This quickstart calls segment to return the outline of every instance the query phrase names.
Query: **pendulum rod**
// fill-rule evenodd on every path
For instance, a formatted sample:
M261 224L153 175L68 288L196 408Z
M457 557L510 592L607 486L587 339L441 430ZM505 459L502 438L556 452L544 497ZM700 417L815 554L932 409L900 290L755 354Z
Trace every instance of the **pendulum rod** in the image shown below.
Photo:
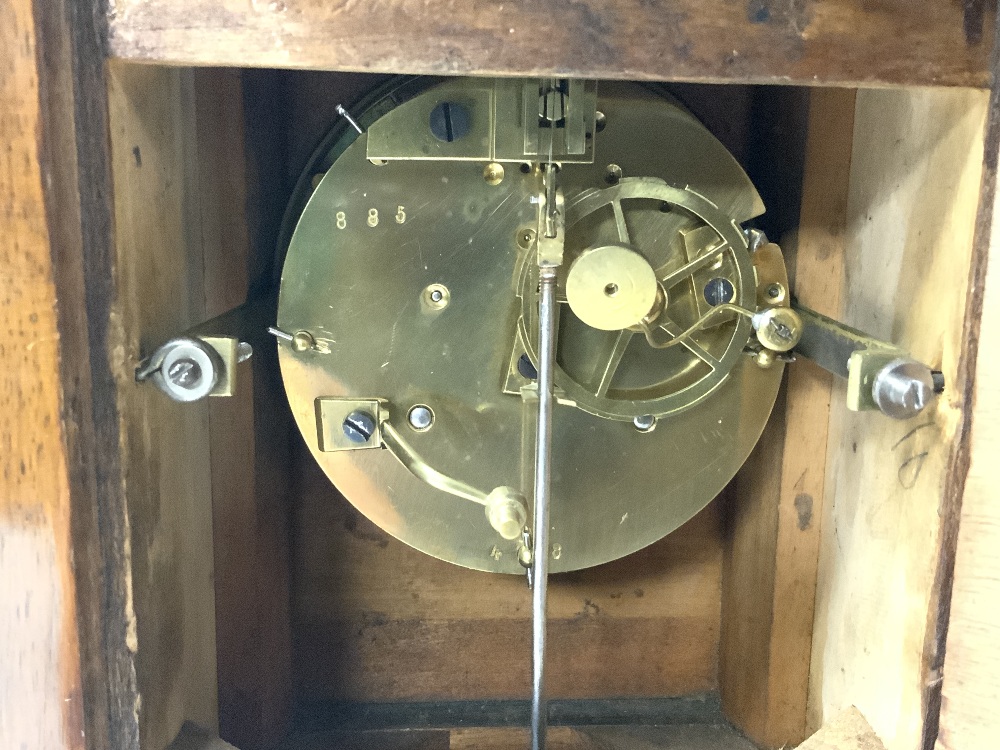
M549 549L552 425L554 397L554 377L558 308L556 293L558 269L562 262L564 237L563 195L556 185L558 170L550 160L544 171L544 190L539 197L537 260L539 274L538 347L538 411L535 456L532 575L533 613L532 750L544 750L546 742L547 716L544 675L545 667Z
M535 463L533 551L533 673L532 696L532 750L544 750L547 724L547 706L544 681L546 640L549 513L553 398L553 373L555 362L556 314L556 267L542 267L540 272L539 317L538 392L538 412Z

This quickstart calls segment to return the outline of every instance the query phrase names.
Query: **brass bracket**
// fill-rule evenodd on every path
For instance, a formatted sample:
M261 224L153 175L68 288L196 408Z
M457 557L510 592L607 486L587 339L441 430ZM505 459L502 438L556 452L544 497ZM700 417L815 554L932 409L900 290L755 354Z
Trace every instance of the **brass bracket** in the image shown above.
M399 160L432 160L530 163L550 160L561 163L593 163L595 153L597 81L558 79L466 79L453 80L434 87L434 96L420 96L401 104L369 126L367 130L366 157L375 163Z
M136 383L152 382L171 399L178 402L195 402L207 397L229 397L235 395L237 364L250 356L252 351L248 344L242 344L236 337L184 335L170 340L156 349L152 355L141 362L135 372Z
M527 502L518 490L503 486L486 493L460 480L441 473L425 462L390 422L386 402L381 399L364 399L325 397L316 399L316 408L319 449L324 452L351 451L378 448L387 448L410 473L428 485L456 497L484 506L489 523L504 539L511 540L519 537L527 519Z
M522 95L523 111L523 155L533 161L548 161L565 162L585 160L589 162L593 161L593 139L596 128L597 81L574 79L530 79L524 82Z
M277 300L273 294L253 296L242 305L193 327L156 348L153 353L139 363L135 371L136 383L152 382L172 400L180 402L195 402L207 397L230 397L236 394L238 364L250 359L259 340L264 334L266 321L273 318Z
M252 350L244 348L242 360L240 350L241 342L237 337L223 336L199 336L200 340L212 348L220 357L222 364L216 385L209 394L210 397L232 397L236 394L237 371L236 365L252 355Z
M388 417L382 399L365 399L325 397L316 399L315 406L316 410L318 445L321 452L347 451L383 448L382 425Z

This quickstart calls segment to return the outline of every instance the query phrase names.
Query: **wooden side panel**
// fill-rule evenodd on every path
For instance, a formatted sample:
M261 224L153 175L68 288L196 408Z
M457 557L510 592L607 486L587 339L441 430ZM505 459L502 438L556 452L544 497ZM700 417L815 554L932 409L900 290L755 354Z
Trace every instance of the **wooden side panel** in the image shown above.
M720 689L726 714L755 741L771 748L798 743L806 737L806 705L825 472L825 457L832 377L815 367L796 363L787 370L786 387L762 439L735 482L724 562ZM837 312L841 293L843 249L854 115L854 90L816 90L811 93L805 158L803 196L797 238L785 243L786 258L794 273L794 291L802 303L829 314Z
M235 397L209 400L211 455L220 736L242 750L274 748L286 733L291 701L291 657L289 565L290 507L288 488L289 419L278 380L273 341L262 331L250 341L256 349L252 360L239 368ZM281 175L258 171L256 148L274 150L274 143L251 143L252 127L244 122L244 83L240 71L211 69L195 71L199 174L202 195L213 197L200 203L204 256L206 317L213 317L242 304L251 288L269 276L269 263L258 258L273 256L272 234L264 224L273 209L260 204L276 198L266 191Z
M252 339L257 355L238 371L236 397L196 404L174 404L152 387L133 383L134 365L164 340L242 303L256 282L269 276L270 267L257 256L272 254L274 234L259 186L282 177L260 173L255 150L246 146L242 76L238 71L187 71L113 64L110 87L110 117L116 196L117 298L112 312L117 340L110 359L118 380L129 526L134 620L131 635L141 698L139 719L142 747L164 748L186 720L218 732L244 750L273 747L285 733L291 698L288 560L287 428L267 336Z
M983 137L987 99L986 92L909 90L858 93L850 186L841 316L847 323L897 343L944 373L950 387L929 412L908 422L896 422L876 413L846 412L843 384L835 385L828 444L827 473L810 684L810 719L815 727L852 703L859 708L890 750L914 750L921 747L926 717L925 691L941 677L931 667L940 591L937 575L942 543L942 523L953 481L952 457L966 439L959 427L967 404L961 365L969 269L982 169Z
M51 189L43 138L40 41L32 1L18 0L0 5L0 140L4 145L0 161L0 674L0 747L85 748L75 584L71 543L69 459L63 420L60 332L57 323L56 264L52 249L59 241L50 234Z
M942 712L938 750L969 750L993 746L1000 735L1000 677L1000 654L996 647L1000 634L1000 505L997 501L997 460L1000 443L1000 392L993 369L1000 344L1000 252L994 249L986 282L982 335L977 371L972 440L972 461L963 501L954 591L945 661ZM1000 232L995 221L992 248L1000 248Z
M793 83L986 85L992 29L985 3L907 0L861 3L851 0L804 0L792 3L769 0L675 0L669 3L656 0L553 2L528 4L408 0L386 3L329 2L325 0L286 0L266 3L236 0L114 0L110 12L110 52L116 57L185 64L258 66L442 74L561 75L615 78Z
M530 692L530 593L523 578L473 572L429 557L389 537L341 498L307 454L300 459L294 579L295 672L298 697L311 700L366 701L525 698ZM551 697L663 696L706 691L716 687L721 551L718 504L714 504L671 536L639 553L599 568L553 577L549 586L548 690Z
M187 719L207 728L217 729L215 610L208 405L173 404L153 387L134 384L134 367L159 344L203 318L205 311L202 234L193 73L182 71L117 65L109 73L109 109L115 194L117 296L112 313L113 339L107 355L117 379L122 460L127 501L132 607L129 643L136 655L136 670L141 701L138 707L141 747L153 749L168 746Z
M997 501L997 458L1000 445L1000 387L993 369L1000 357L1000 204L997 200L997 166L1000 147L1000 88L992 92L982 192L977 231L977 250L987 250L974 259L967 337L977 354L971 363L971 399L966 412L970 463L963 493L943 678L943 690L937 750L974 750L995 745L1000 734L1000 654L996 647L1000 634L1000 505Z

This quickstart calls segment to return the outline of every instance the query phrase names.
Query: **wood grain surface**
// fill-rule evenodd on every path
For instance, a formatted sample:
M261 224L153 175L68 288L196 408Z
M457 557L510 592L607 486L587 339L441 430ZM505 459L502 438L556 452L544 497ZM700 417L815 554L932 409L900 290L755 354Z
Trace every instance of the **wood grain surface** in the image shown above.
M115 381L107 351L114 294L111 245L112 210L103 27L91 2L36 1L5 6L4 30L19 30L17 40L0 46L0 58L13 60L19 74L3 79L24 98L37 97L40 115L33 125L38 152L10 161L31 169L30 159L37 159L47 221L51 271L19 276L6 288L17 300L22 288L48 279L54 284L61 400L59 420L67 461L71 547L57 547L72 567L76 588L79 664L65 667L80 670L80 696L65 699L65 708L80 710L82 719L69 735L72 742L83 741L89 747L131 750L139 746L137 707L140 703L130 631L133 619L125 491L121 473L119 417ZM3 192L10 205L32 206L23 216L31 216L41 200L28 185ZM25 430L10 439L31 441L33 434ZM28 322L46 325L50 318L31 315ZM56 430L55 420L44 420L43 427ZM22 69L33 55L34 72ZM53 343L47 332L36 343ZM40 370L33 375L40 381L50 375ZM5 105L4 113L20 112ZM18 704L22 716L31 716ZM28 29L33 12L34 29Z
M530 595L523 578L469 571L425 555L391 538L341 499L308 454L298 457L299 501L295 523L296 549L293 598L296 687L299 699L369 701L522 698L530 694ZM598 568L553 577L550 585L548 681L550 697L664 696L706 691L715 687L719 626L719 582L721 570L721 537L718 508L715 503L675 533L639 553Z
M286 734L292 700L289 565L291 544L289 478L290 417L283 398L273 342L262 330L252 337L254 357L240 368L235 397L208 401L210 443L220 735L241 750L273 749ZM245 117L245 99L268 95L252 84L246 89L242 71L204 69L194 72L197 125L201 231L204 260L205 316L211 318L238 306L269 277L275 227L270 225L275 203L284 203L274 184L282 185L280 165L274 166L274 133Z
M116 382L124 489L127 497L128 559L133 617L128 636L135 658L141 703L137 710L142 748L166 747L187 719L214 731L218 725L210 442L207 403L177 404L153 387L135 384L134 369L155 347L205 318L204 263L194 75L189 71L113 65L109 78L109 120L115 188L115 302L111 311L111 337L106 355Z
M935 635L947 639L946 650L936 656L943 661L941 709L937 750L973 750L996 745L1000 734L1000 654L995 647L1000 634L1000 505L997 501L997 459L1000 442L1000 387L992 368L1000 356L1000 214L997 167L1000 156L1000 87L991 94L984 158L982 199L977 220L976 253L970 277L972 288L968 305L967 336L972 356L969 361L968 400L963 428L968 442L967 470L964 485L955 489L961 494L960 509L954 506L949 525L957 543L949 606L942 614L948 624L946 632L939 627Z
M806 713L819 542L825 479L827 433L833 377L814 366L798 363L787 368L786 385L759 445L736 478L731 498L723 581L723 605L720 665L720 690L727 715L758 743L772 748L800 742L807 736ZM803 304L830 315L839 309L851 149L854 126L854 91L847 89L815 89L810 97L802 202L798 231L784 246L788 264L794 271L794 290Z
M106 354L115 377L128 505L129 556L123 563L130 574L134 620L129 635L142 700L137 713L142 747L164 747L188 720L222 735L244 750L274 746L285 734L291 698L288 560L287 441L275 361L266 355L264 335L252 340L258 354L239 370L235 398L177 405L150 386L136 386L133 375L136 364L166 340L243 302L258 276L269 276L269 265L259 261L258 244L271 256L274 228L264 227L272 212L257 205L273 198L259 193L268 180L245 136L243 76L237 71L196 71L117 64L111 66L109 99L112 163L116 185L115 298L111 313L113 343Z
M964 85L987 86L992 19L982 2L938 2L934 0L888 0L861 3L854 0L807 0L791 3L768 0L629 0L613 3L602 0L549 0L543 3L459 2L452 0L400 0L372 3L283 0L255 2L240 0L115 0L110 7L109 49L113 57L178 64L279 67L355 71L449 74L557 75L641 79L796 83Z
M1000 394L992 368L1000 342L1000 250L991 250L992 258L987 276L983 312L982 343L978 364L971 441L972 459L963 500L947 648L944 659L942 712L937 747L941 750L971 750L993 746L1000 737L1000 716L996 710L1000 702L1000 656L995 646L1000 634L1000 505L997 501L996 483L997 447L1000 442ZM1000 248L1000 231L994 222L992 248Z
M841 712L803 743L798 746L798 750L885 750L885 746L869 725L859 710L852 706Z
M530 747L530 730L519 727L468 728L339 732L324 732L292 739L285 750L507 750ZM692 750L754 750L754 745L729 726L682 725L667 727L636 727L614 726L576 727L550 727L547 736L547 747L551 750ZM835 750L870 750L861 746L843 745Z
M71 506L69 454L64 430L57 299L47 185L43 113L38 29L31 0L17 0L0 5L0 140L4 145L0 161L0 666L0 746L12 748L85 748L80 646L77 628L76 590L71 542Z
M815 728L850 704L858 707L890 750L915 750L925 744L925 726L935 718L926 696L941 676L935 665L941 590L938 562L949 552L945 529L954 491L959 491L961 458L969 444L962 423L969 407L967 362L976 346L968 337L970 322L967 305L981 175L987 93L972 91L865 91L857 96L840 316L848 323L906 348L914 357L944 371L947 390L924 415L902 423L875 412L856 413L845 411L843 383L835 385L828 444L827 472L810 682L810 720Z

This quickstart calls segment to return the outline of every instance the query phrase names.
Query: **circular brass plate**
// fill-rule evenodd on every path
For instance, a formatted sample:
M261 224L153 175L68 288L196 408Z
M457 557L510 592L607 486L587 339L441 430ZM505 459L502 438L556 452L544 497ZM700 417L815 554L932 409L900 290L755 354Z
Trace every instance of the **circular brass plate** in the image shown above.
M491 527L483 507L438 491L413 476L387 449L324 453L318 449L316 399L324 397L385 398L390 422L429 466L486 492L498 487L531 488L534 405L509 388L530 383L515 368L524 253L517 240L535 225L535 177L509 165L499 186L483 180L485 161L393 161L377 167L366 158L366 136L361 135L335 161L307 203L290 244L282 275L278 324L283 330L311 332L318 345L307 352L280 347L280 361L291 410L313 455L346 498L384 530L430 555L475 569L521 574L517 540L505 540ZM710 395L693 408L661 418L655 430L641 434L631 422L603 418L561 402L554 413L551 541L562 553L550 562L553 573L611 561L658 540L693 516L727 484L757 441L782 379L780 365L765 371L743 356ZM760 211L760 200L733 158L691 115L637 85L603 83L598 105L608 124L597 138L598 161L589 165L565 165L560 175L568 204L590 190L603 186L607 163L620 164L625 176L644 175L691 187L739 223ZM433 426L420 432L410 428L406 414L417 403L433 409ZM447 305L428 304L428 290L447 289ZM673 241L668 223L661 225L662 242ZM522 417L528 414L528 436L522 436Z
M638 253L624 245L612 244L585 249L573 262L566 277L566 296L571 309L584 323L594 328L607 331L624 329L638 324L652 309L657 293L657 281L650 263Z

